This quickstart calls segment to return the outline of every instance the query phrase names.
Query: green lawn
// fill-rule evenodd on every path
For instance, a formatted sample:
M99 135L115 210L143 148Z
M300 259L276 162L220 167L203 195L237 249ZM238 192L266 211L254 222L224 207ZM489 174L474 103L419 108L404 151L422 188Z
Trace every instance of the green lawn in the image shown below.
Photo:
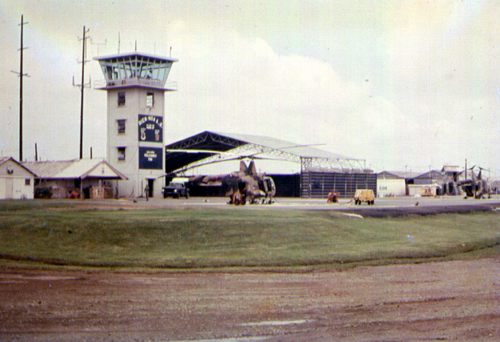
M350 265L360 263L379 264L415 260L420 261L424 258L463 258L487 251L491 256L500 252L500 215L494 212L462 215L454 214L392 218L352 218L332 211L232 210L157 209L151 210L78 210L70 203L0 201L0 259L47 264L61 264L88 266L164 268L222 267L235 266L281 267L323 265Z

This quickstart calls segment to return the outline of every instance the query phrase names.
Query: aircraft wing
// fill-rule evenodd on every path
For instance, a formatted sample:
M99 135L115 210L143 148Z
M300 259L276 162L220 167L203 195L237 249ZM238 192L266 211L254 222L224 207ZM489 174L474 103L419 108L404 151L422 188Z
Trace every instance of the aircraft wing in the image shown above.
M189 182L201 186L218 186L222 185L222 178L223 178L228 175L226 174L221 174L217 175L204 175L196 176L190 179Z

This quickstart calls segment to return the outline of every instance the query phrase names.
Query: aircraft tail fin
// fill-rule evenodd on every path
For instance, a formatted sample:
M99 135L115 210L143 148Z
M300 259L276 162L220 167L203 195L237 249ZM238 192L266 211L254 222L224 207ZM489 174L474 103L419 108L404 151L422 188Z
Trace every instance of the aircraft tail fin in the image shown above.
M257 173L255 164L253 160L252 160L249 165L247 172L247 175L256 175Z
M248 168L245 162L244 161L240 161L240 172L242 172L246 173Z

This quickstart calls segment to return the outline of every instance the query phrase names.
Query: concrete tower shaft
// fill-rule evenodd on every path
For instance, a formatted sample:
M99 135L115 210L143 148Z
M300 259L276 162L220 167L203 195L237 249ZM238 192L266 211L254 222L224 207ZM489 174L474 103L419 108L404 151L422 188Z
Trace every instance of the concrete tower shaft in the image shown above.
M121 181L117 190L119 197L136 197L144 195L147 187L148 195L152 197L159 196L162 184L157 181L158 177L164 174L165 165L164 156L164 139L163 135L165 106L164 95L166 91L176 91L175 85L166 83L173 63L178 60L169 58L134 52L93 58L99 61L105 79L97 84L95 88L107 91L107 160L110 164L128 177L129 181Z

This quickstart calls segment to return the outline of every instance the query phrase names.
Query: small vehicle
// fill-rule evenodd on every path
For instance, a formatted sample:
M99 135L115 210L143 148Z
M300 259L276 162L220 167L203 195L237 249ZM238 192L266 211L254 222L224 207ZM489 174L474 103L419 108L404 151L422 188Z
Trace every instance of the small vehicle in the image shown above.
M189 189L187 188L185 183L181 183L171 182L171 183L167 185L168 186L162 188L163 197L166 198L169 196L176 198L184 197L189 198Z
M51 198L52 196L52 187L45 187L39 186L35 188L34 197L37 198Z
M374 205L374 202L375 198L373 190L366 189L362 189L360 190L356 190L354 197L355 206L356 205L361 205L362 203L363 202L367 202L368 205Z
M433 195L432 191L430 187L425 187L427 188L422 188L421 191L421 196L424 197L428 197L433 196Z
M339 193L337 191L333 191L328 194L327 204L328 203L338 203L338 201Z

